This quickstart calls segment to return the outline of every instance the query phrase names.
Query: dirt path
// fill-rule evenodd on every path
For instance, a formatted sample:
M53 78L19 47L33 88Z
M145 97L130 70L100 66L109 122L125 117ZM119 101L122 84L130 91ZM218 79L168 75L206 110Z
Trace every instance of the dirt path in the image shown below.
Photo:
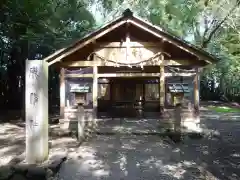
M129 180L148 179L152 180L157 179L163 179L176 180L182 177L184 179L197 177L192 172L198 169L197 165L192 162L181 162L181 152L176 148L174 148L157 136L142 136L128 135L126 136L118 134L111 136L107 136L99 135L91 141L86 143L78 149L77 153L78 153L80 157L67 160L63 165L60 170L58 177L59 180L73 180L77 179L92 180L100 179L113 180L122 180L120 179ZM192 169L187 169L192 166Z
M240 179L240 140L239 136L240 132L240 113L217 113L205 110L201 113L202 119L202 124L206 130L210 130L216 134L212 133L202 139L192 139L186 138L181 144L174 144L167 142L161 137L155 135L150 136L122 135L118 134L109 136L103 135L98 135L78 148L76 141L70 137L50 137L51 147L51 152L64 151L69 151L69 159L63 165L60 172L56 178L64 180L79 179L127 179L135 180L140 179L182 179L186 180L191 179L216 179L227 180ZM0 165L5 165L15 156L23 153L25 149L25 133L24 126L10 123L2 123L0 129L1 136L0 137Z
M185 138L182 143L176 144L166 142L163 137L147 135L143 136L116 134L109 136L98 135L90 141L85 143L75 152L75 156L64 163L60 171L58 178L63 180L80 179L92 180L99 179L122 179L127 180L150 179L169 179L173 180L178 179L190 180L195 179L200 179L204 180L209 179L216 179L227 180L240 179L240 173L238 169L240 166L240 138L237 137L240 132L240 114L235 113L221 114L205 110L202 114L202 123L203 127L211 132L202 139L195 139Z

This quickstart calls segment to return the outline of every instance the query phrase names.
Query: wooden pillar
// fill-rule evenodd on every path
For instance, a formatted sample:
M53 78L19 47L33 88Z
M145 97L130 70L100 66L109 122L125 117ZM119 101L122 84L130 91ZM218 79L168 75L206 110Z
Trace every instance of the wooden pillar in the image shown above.
M142 87L142 104L144 110L145 97L145 84L143 80Z
M164 112L165 102L165 78L164 65L160 65L160 81L159 85L160 85L159 89L160 103L160 112L162 113Z
M113 100L113 94L114 86L112 85L114 85L112 81L112 79L110 79L110 101L112 104Z
M95 119L97 114L98 98L98 75L97 77L98 72L98 68L97 66L93 66L93 85L92 90L93 106L93 114Z
M195 112L198 116L199 112L199 105L200 97L199 93L200 87L200 77L199 68L196 68L196 73L194 77L194 86L193 93L194 97L193 99Z
M65 101L65 93L66 95L65 88L65 69L63 68L61 68L60 73L60 118L64 118Z

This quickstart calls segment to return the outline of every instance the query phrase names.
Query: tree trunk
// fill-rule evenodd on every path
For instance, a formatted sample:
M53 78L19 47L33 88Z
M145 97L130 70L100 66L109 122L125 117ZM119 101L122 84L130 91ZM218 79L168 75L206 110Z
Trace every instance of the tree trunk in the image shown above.
M8 86L9 88L7 92L8 104L8 108L11 109L18 110L22 110L23 107L25 103L24 93L25 81L25 60L27 59L28 51L28 45L27 41L20 41L19 43L15 43L11 52L9 62L7 67L8 81Z

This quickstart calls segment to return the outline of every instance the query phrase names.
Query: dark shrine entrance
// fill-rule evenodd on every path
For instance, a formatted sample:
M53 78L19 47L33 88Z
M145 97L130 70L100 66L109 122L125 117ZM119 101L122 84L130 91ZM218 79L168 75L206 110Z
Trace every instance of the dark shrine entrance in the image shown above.
M159 112L160 109L159 104L159 83L158 78L148 77L123 77L125 78L119 77L113 77L108 79L108 93L104 92L107 94L109 93L109 99L102 97L98 97L98 110L100 117L102 114L114 117L136 117L143 116L147 112ZM101 93L101 85L101 80L99 80L99 90ZM106 83L103 84L106 86Z
M136 85L137 85L133 78L112 78L112 85L113 99L114 101L133 102L138 99L141 97L136 97Z

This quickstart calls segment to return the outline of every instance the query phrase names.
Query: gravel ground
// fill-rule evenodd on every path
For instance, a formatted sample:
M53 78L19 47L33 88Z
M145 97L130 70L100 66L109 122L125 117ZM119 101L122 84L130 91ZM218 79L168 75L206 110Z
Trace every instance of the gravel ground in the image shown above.
M148 179L152 180L157 179L184 179L188 180L197 179L202 180L208 179L235 180L240 179L240 139L238 136L240 133L240 113L234 113L222 114L205 111L202 114L202 123L206 131L213 132L201 139L191 139L187 138L182 142L178 144L173 144L159 136L129 135L120 134L110 135L96 135L87 142L78 147L76 140L70 137L50 137L51 148L49 153L64 152L68 152L69 156L68 160L64 162L56 178L54 179L60 180L84 179L82 180L98 179L133 180ZM12 158L23 153L25 149L25 135L24 124L8 123L2 123L0 129L0 166L7 165ZM51 126L51 129L57 129L58 127Z
M78 149L76 153L80 157L73 157L64 162L57 177L58 180L74 180L78 179L91 180L101 179L112 180L118 180L122 179L127 180L141 180L148 179L152 180L159 179L173 180L182 179L205 179L214 177L209 173L205 172L205 168L192 160L185 160L181 157L184 153L177 147L175 147L165 142L158 136L126 136L122 135L104 136L98 135L91 142L87 142Z
M240 138L237 137L240 132L240 114L219 114L208 111L202 113L203 126L206 131L215 133L210 133L202 139L197 139L185 138L182 143L177 144L169 143L169 141L165 141L162 137L156 136L131 135L117 134L109 136L103 135L98 135L88 142L86 142L74 152L72 157L63 164L56 179L61 180L71 180L76 179L93 180L97 179L134 180L147 179L151 180L158 179L166 179L173 180L178 179L191 180L196 179L201 180L213 180L217 179L224 180L235 180L240 179L240 173L238 169L240 168Z
M1 123L0 130L0 167L6 165L8 165L10 161L16 157L17 157L24 154L25 148L25 125L24 123L19 121L19 122L13 121L15 122L9 123ZM70 137L65 137L57 136L53 135L55 136L49 136L49 143L50 145L49 156L56 153L66 153L70 150L75 148L78 147L78 143L74 138ZM50 131L58 131L59 127L55 125L51 125L50 127Z
M59 179L66 179L70 180L77 179L85 179L87 180L96 179L153 179L164 178L169 179L171 173L173 177L181 174L181 169L172 171L170 167L177 166L176 159L179 159L179 152L172 153L171 156L165 152L172 151L171 147L167 146L159 137L153 136L126 136L122 135L104 136L98 135L91 142L87 142L79 148L77 152L81 157L75 158L71 158L62 165L59 175ZM171 161L173 165L167 164L165 163Z

